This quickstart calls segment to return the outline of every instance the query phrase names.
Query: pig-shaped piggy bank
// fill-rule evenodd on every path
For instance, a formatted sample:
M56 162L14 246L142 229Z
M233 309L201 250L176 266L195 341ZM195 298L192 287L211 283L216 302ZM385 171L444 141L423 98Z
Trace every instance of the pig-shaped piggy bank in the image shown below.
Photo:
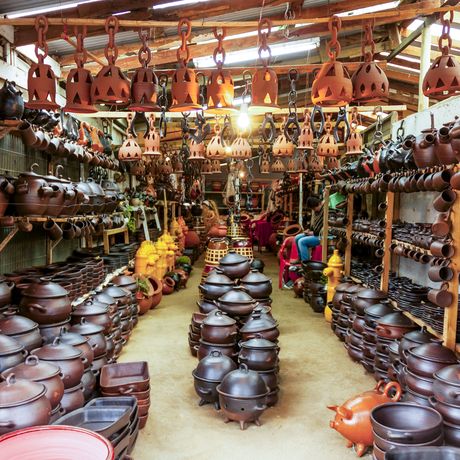
M389 382L386 386L384 381L379 381L374 390L365 392L350 399L340 406L328 406L328 409L333 410L336 414L335 419L330 422L330 426L337 431L348 440L347 447L354 446L358 456L360 457L366 452L367 448L373 444L373 433L370 418L370 414L373 408L379 405L390 402L398 402L401 396L401 390L400 385L396 382Z

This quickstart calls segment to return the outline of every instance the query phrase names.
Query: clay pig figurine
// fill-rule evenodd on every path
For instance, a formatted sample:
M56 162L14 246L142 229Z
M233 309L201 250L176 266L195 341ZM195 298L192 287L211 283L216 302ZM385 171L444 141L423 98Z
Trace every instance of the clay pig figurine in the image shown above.
M367 448L373 444L373 433L370 418L370 414L373 408L379 405L390 402L397 402L401 397L401 390L400 385L396 382L389 382L387 385L383 380L378 382L374 390L364 392L354 397L349 399L343 404L339 406L328 406L328 408L336 413L335 419L330 422L330 426L337 431L348 440L347 447L354 447L359 458L366 452Z

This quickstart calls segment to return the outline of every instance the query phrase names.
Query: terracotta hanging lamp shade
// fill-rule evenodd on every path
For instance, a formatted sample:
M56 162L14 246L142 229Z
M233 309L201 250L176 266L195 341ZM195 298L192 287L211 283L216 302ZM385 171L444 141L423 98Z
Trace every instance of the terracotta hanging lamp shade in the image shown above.
M460 65L455 56L451 54L450 50L452 45L452 39L450 36L450 25L454 18L452 10L448 12L449 16L442 17L442 32L438 42L441 55L435 59L425 76L422 84L423 92L426 97L430 97L441 100L453 96L460 95ZM446 44L443 46L443 40L446 40Z
M389 82L385 73L374 60L375 46L372 33L375 20L366 21L364 28L365 33L362 45L362 54L364 61L358 68L352 76L353 92L353 101L363 103L380 101L388 99L389 93Z
M158 132L155 127L155 115L151 113L149 120L149 129L144 135L144 150L143 155L151 157L157 157L161 156L160 145L160 136Z
M27 84L29 99L25 106L30 109L58 110L59 106L56 102L56 77L50 65L43 63L48 54L48 46L46 40L46 35L48 28L48 19L41 15L36 17L35 22L35 30L37 31L38 39L35 45L35 52L38 62L32 63L28 72ZM42 53L38 52L41 48Z
M136 141L132 133L133 116L129 113L128 118L127 139L123 143L119 150L118 155L118 160L125 162L133 162L142 160L142 150Z
M318 143L317 150L317 155L321 157L337 157L339 154L338 145L336 140L333 134L332 129L331 117L332 116L328 115L327 120L325 124L325 133L320 139Z
M77 28L75 28L75 32L77 45L76 52L74 56L77 67L71 70L67 76L66 89L67 102L64 111L71 113L95 113L97 110L92 103L91 98L91 89L93 81L91 73L87 69L83 68L87 58L87 53L83 46L84 39L86 35L86 27L84 27L82 32L79 32Z
M130 83L119 67L115 65L118 54L118 49L115 43L115 35L118 31L119 25L118 19L114 16L110 16L105 23L105 29L109 39L104 51L108 64L101 69L96 76L93 82L91 90L91 99L94 104L105 104L117 107L123 107L128 105L130 101Z
M260 161L260 166L259 171L260 169L260 174L269 174L270 172L270 163L268 159L269 158L262 158L261 163Z
M313 104L321 106L343 106L348 104L352 100L353 92L352 82L347 70L343 64L336 60L341 50L340 44L337 39L341 24L340 17L332 16L329 22L329 29L331 33L331 39L327 45L327 49L330 60L322 65L312 84L312 100Z
M271 166L271 172L280 173L285 172L286 170L286 168L281 158L278 157Z
M352 115L352 120L350 124L351 128L350 130L350 134L346 142L346 155L354 155L364 153L362 152L363 146L363 142L362 137L359 132L357 132L358 121L357 118L357 112L356 108L353 108Z
M206 153L207 158L216 159L226 159L226 154L225 147L222 142L220 127L217 123L214 126L214 130L215 134L210 140L207 146Z
M304 113L304 121L302 125L300 134L298 140L298 149L309 150L313 149L313 144L314 136L310 121L311 117L310 113L307 108Z
M284 122L280 134L275 140L273 144L273 156L278 157L292 157L294 150L294 145L287 137L284 131Z
M160 108L157 102L158 92L158 78L152 69L148 67L151 60L151 51L148 45L149 32L145 30L140 30L139 35L142 45L138 53L138 57L141 67L136 70L131 81L131 99L132 101L129 107L129 110L145 112L159 111Z
M252 150L248 140L240 135L238 135L232 143L231 146L231 158L236 159L250 159L252 156Z
M223 47L223 41L226 35L226 31L224 27L221 32L218 32L217 28L214 28L213 33L218 42L218 45L214 51L213 58L217 68L211 72L207 84L207 111L211 113L226 113L235 111L237 110L233 107L234 91L234 83L231 73L227 70L223 69L225 58L225 50Z
M251 104L248 110L252 113L262 113L271 111L280 108L277 102L278 94L278 80L276 72L268 67L271 59L271 52L267 40L271 32L272 22L268 19L264 18L259 21L258 30L259 41L260 45L259 50L259 57L262 62L263 67L255 72L252 79L252 87ZM268 55L263 57L263 54Z
M221 165L219 160L217 159L213 159L212 161L213 173L221 173Z
M198 78L196 73L193 69L187 68L188 63L190 59L190 51L187 44L187 41L191 33L191 22L187 19L180 19L178 26L178 32L182 41L181 45L177 51L177 59L180 67L175 71L172 78L171 89L172 104L169 110L173 112L188 112L202 109L199 100L200 95Z
M206 159L205 156L205 146L203 142L198 142L193 138L192 137L190 144L189 149L190 147L190 153L189 160L196 160L203 161Z
M205 159L202 166L201 173L207 175L213 174L214 173L213 169L213 165L211 160L209 159Z

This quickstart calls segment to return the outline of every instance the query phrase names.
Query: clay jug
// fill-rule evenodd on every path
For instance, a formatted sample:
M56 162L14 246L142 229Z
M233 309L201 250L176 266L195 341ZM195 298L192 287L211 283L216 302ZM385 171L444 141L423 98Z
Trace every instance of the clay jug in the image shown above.
M458 162L459 160L460 162L460 118L456 118L455 122L451 127L449 131L449 135L452 148Z
M393 401L398 402L402 394L400 385L396 382L391 382L385 385L384 381L379 381L374 390L364 392L356 396L349 399L343 404L339 406L328 406L328 408L336 413L335 419L330 422L330 426L344 436L348 441L349 448L354 445L357 455L360 457L364 454L368 447L373 444L373 433L370 418L370 414L373 408L379 405ZM394 395L390 396L393 389Z
M450 130L448 126L442 126L438 131L436 141L436 146L435 153L438 160L439 164L444 165L454 164L458 162L451 143Z
M404 148L407 150L412 149L415 163L418 168L425 168L440 165L435 153L436 147L435 143L436 139L436 131L434 127L434 118L431 114L431 128L422 130L421 134L414 139L410 138L404 141Z

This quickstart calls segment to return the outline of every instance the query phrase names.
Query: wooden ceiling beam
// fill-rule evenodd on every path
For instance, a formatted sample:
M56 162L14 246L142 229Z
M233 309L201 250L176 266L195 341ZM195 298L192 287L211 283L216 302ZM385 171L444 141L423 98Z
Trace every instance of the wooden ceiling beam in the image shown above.
M415 74L398 69L395 69L389 66L385 70L386 75L389 79L401 82L409 83L414 85L418 85L419 81L419 76Z

